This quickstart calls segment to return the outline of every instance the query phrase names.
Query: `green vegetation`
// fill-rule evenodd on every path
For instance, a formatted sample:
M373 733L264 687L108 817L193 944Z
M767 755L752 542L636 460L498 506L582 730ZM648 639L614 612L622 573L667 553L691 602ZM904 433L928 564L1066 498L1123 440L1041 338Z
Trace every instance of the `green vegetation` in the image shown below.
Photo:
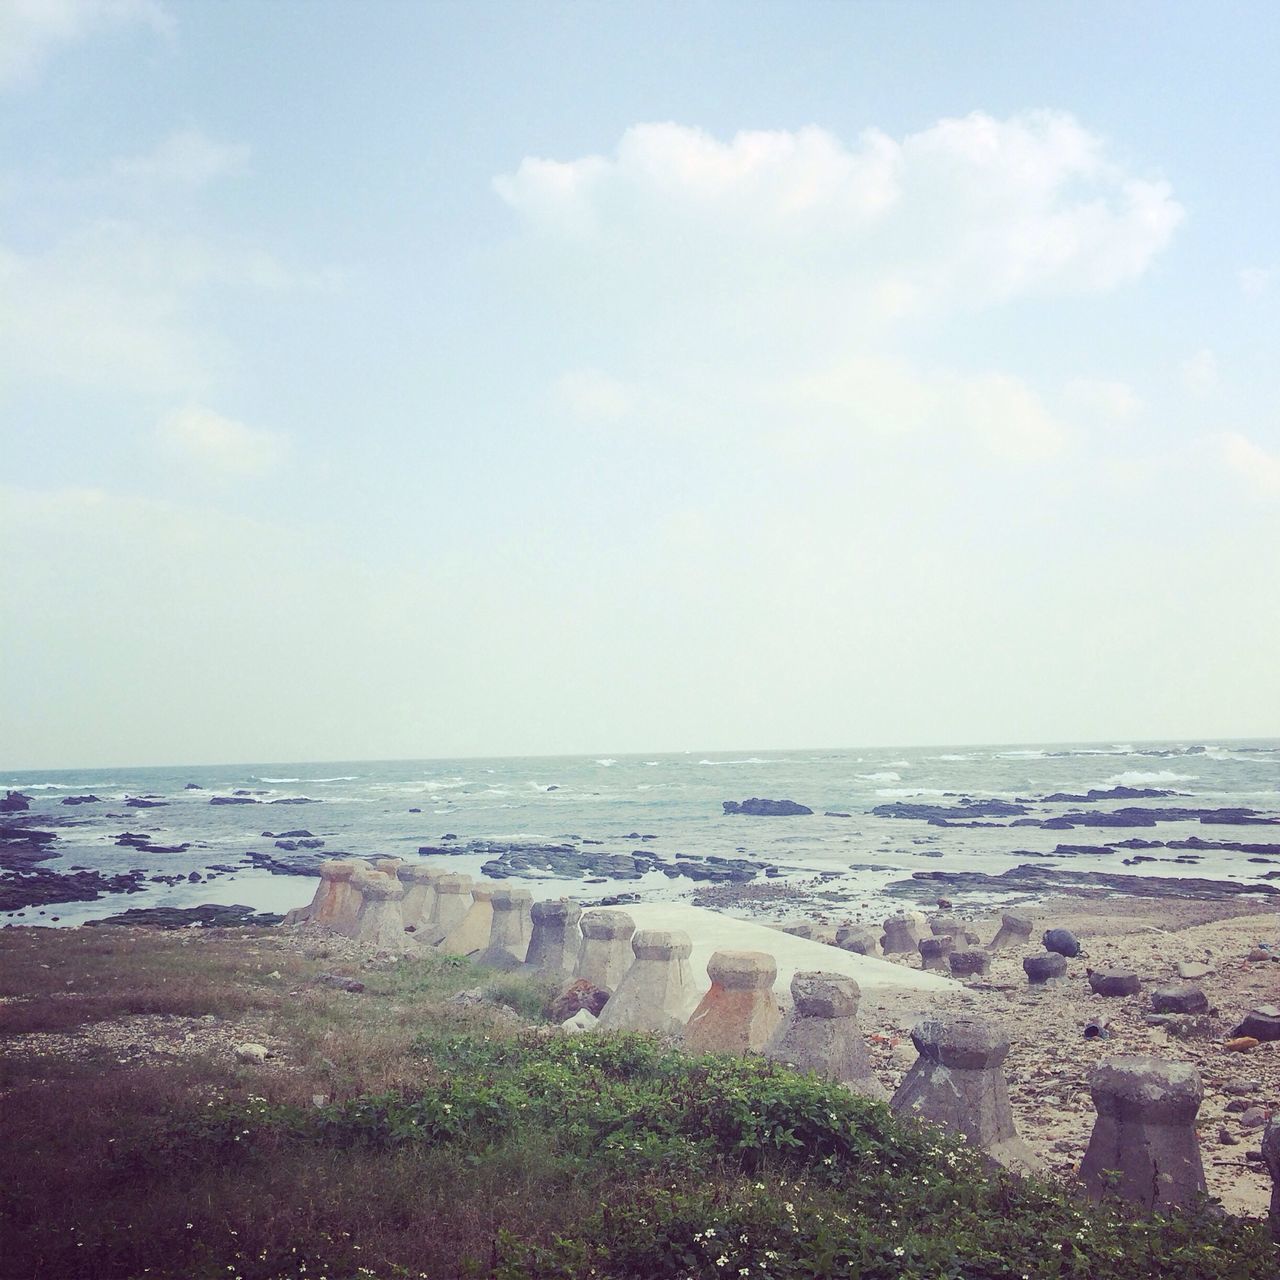
M315 982L323 970L355 971L323 955L292 951L283 937L248 930L191 937L99 937L14 931L0 935L0 994L17 995L28 976L32 998L0 1005L11 1028L79 1026L78 1037L23 1055L24 1033L4 1042L10 1065L0 1103L0 1137L8 1164L0 1192L0 1276L95 1280L154 1276L201 1280L521 1278L804 1277L1129 1280L1136 1277L1274 1278L1277 1255L1260 1225L1203 1213L1144 1220L1117 1206L1091 1208L1060 1187L992 1175L965 1146L832 1086L761 1062L689 1057L645 1036L569 1037L510 1014L537 1015L548 993L536 984L438 956L356 973L367 989L357 996ZM235 1019L235 1033L281 1047L267 1067L238 1066L227 1052L120 1060L113 1050L83 1057L97 1017L156 1010L157 990L182 992L167 1013ZM67 980L93 1000L66 1021ZM447 997L483 985L492 998L483 1004L452 1004Z

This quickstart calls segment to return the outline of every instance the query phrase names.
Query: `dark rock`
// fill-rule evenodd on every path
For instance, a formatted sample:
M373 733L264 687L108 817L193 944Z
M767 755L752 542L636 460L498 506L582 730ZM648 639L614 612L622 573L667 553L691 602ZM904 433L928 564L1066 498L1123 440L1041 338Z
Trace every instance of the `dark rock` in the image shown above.
M1126 997L1137 993L1140 989L1140 981L1137 974L1129 970L1117 968L1102 968L1089 973L1089 981L1091 989L1095 994L1111 998Z
M311 853L300 853L288 858L278 858L272 855L255 851L248 851L245 855L246 859L255 866L269 871L272 875L290 875L320 877L320 863L324 860L323 855Z
M200 784L196 784L192 782L188 782L184 787L184 790L202 790L203 788Z
M1091 789L1083 795L1059 793L1048 795L1042 798L1042 803L1089 803L1107 800L1128 800L1166 798L1180 794L1172 790L1145 788L1136 788L1120 785L1107 789Z
M137 797L131 797L124 800L127 807L138 809L147 809L159 807L167 807L167 802Z
M952 977L966 977L986 974L989 969L990 957L986 949L976 948L965 949L952 951L948 959Z
M155 927L168 930L195 926L208 928L213 927L272 926L280 923L283 916L271 913L255 913L252 907L241 905L204 904L200 906L185 908L135 908L116 915L85 923L94 926L110 926L114 925Z
M1081 947L1079 941L1071 931L1059 928L1055 928L1045 932L1042 939L1043 945L1047 951L1053 952L1068 958L1073 958L1081 955Z
M849 818L852 816L850 813L834 811L826 811L823 816L838 818Z
M209 805L243 805L256 804L260 803L257 799L247 796L237 794L232 796L215 796L210 798Z
M788 799L776 800L753 797L741 802L729 801L722 802L724 815L769 816L795 816L812 815L813 809Z
M560 993L552 1004L548 1012L549 1020L554 1023L562 1023L584 1008L597 1018L609 999L609 993L586 979L578 979L567 985Z
M1208 1012L1209 1002L1203 989L1193 984L1184 982L1156 988L1151 993L1151 1004L1153 1012L1160 1014L1198 1014Z
M359 980L339 974L326 972L318 975L315 981L319 984L329 986L350 993L356 994L365 992L365 984Z
M921 820L932 823L946 823L953 819L963 819L997 817L1012 817L1026 814L1028 810L1025 805L1001 800L974 800L963 797L957 806L896 802L876 806L871 812L876 816L892 818Z
M95 795L89 794L90 795L70 796L62 798L61 804L65 806L77 806L92 803L102 803L101 799Z
M261 836L265 839L292 839L313 838L313 833L305 829L294 829L290 830L285 830L278 833L273 833L269 830L261 832Z
M28 811L33 798L18 791L9 790L0 801L0 813L12 813Z
M1245 883L1186 877L1139 876L1097 871L1081 872L1046 866L1021 864L998 875L976 872L917 871L909 879L891 882L882 891L890 895L918 898L924 890L924 882L934 885L945 885L950 892L967 891L985 894L1015 892L1078 894L1096 898L1099 889L1141 897L1191 897L1212 901L1224 901L1242 894L1280 895L1280 887L1267 883Z
M1065 976L1067 968L1066 957L1060 953L1045 951L1024 956L1022 963L1029 985L1044 985L1055 981Z
M1250 1011L1232 1033L1232 1037L1250 1036L1262 1042L1280 1041L1280 1007L1273 1005L1260 1005Z
M320 803L321 801L317 799L305 797L291 797L267 801L272 805L298 805Z

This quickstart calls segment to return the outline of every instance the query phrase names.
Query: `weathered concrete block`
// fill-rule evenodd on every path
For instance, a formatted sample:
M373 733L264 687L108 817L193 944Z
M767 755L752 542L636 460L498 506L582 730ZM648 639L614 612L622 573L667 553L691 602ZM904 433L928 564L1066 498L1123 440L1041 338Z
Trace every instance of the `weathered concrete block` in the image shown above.
M1280 1115L1276 1115L1267 1122L1262 1140L1261 1151L1273 1184L1270 1204L1269 1225L1272 1238L1280 1244Z
M1027 955L1023 957L1022 963L1029 985L1038 986L1057 984L1065 975L1067 970L1066 957L1058 953L1050 952L1041 952Z
M1042 941L1046 950L1060 954L1068 958L1075 958L1081 954L1081 946L1078 940L1071 931L1059 927L1045 931Z
M446 872L443 868L419 863L410 864L406 863L399 868L398 877L405 888L405 893L401 906L405 927L411 926L417 931L423 931L430 921L436 897L435 884Z
M413 945L405 931L400 906L404 890L398 879L384 872L370 870L357 872L351 882L361 895L361 903L356 917L353 935L357 940L380 950L403 953L412 949Z
M845 925L837 929L835 941L839 948L853 953L871 956L880 955L880 947L878 938L874 931L862 925Z
M1154 1013L1193 1014L1206 1013L1209 1008L1209 1001L1203 989L1190 983L1177 983L1157 988L1151 991L1151 1006Z
M435 881L435 898L429 923L418 932L418 941L437 947L465 916L470 909L473 878L468 874L447 872Z
M1093 992L1101 996L1114 998L1130 996L1139 992L1141 984L1137 974L1132 971L1119 968L1104 968L1095 970L1089 974L1089 983Z
M919 941L925 934L922 924L915 916L904 913L899 913L886 919L884 923L884 933L881 939L882 950L885 955L913 953L917 951Z
M466 913L439 944L439 950L446 954L462 956L475 956L487 947L491 935L494 912L493 901L494 888L488 885L473 885L471 892L471 902Z
M681 1031L698 999L689 960L693 947L689 935L682 931L640 930L631 937L631 946L635 957L600 1015L598 1025L600 1030L647 1030L674 1034Z
M573 973L574 979L586 979L612 995L632 962L631 939L635 931L634 921L626 912L615 909L594 909L583 913L580 919L582 942Z
M765 952L723 950L714 952L708 963L708 973L712 985L695 1010L685 1028L685 1043L690 1052L742 1054L761 1051L781 1021L781 1012L773 991L778 969L774 957Z
M921 939L918 945L923 970L947 970L949 958L954 948L955 940L953 935L942 935Z
M999 1164L1020 1171L1036 1171L1040 1163L1017 1135L1002 1067L1010 1046L1007 1033L992 1021L972 1015L927 1016L914 1026L911 1036L919 1056L891 1100L891 1108L898 1114L916 1116L961 1134Z
M872 1071L866 1044L856 1019L861 990L854 978L815 971L797 971L790 986L794 1007L764 1046L764 1055L848 1086L852 1091L879 1101L887 1101L889 1095Z
M1111 1192L1151 1210L1189 1204L1207 1188L1194 1123L1204 1093L1198 1072L1187 1063L1163 1062L1153 1057L1133 1055L1103 1059L1090 1076L1090 1089L1097 1115L1080 1173L1090 1197L1096 1200Z
M1260 1005L1250 1011L1232 1033L1234 1037L1250 1036L1261 1042L1280 1040L1280 1007L1273 1005Z
M984 975L988 972L990 963L989 953L984 949L976 947L966 947L965 949L953 951L948 958L950 969L953 976L958 978Z
M525 961L526 970L543 974L549 978L564 979L572 975L581 948L582 938L580 924L582 910L579 905L564 898L533 903L531 909L531 935Z
M1001 926L992 940L988 945L988 949L994 952L1010 947L1028 946L1033 928L1033 921L1028 917L1013 913L1002 914Z
M405 865L402 859L394 857L381 857L373 860L373 865L375 869L390 876L394 879L398 879L400 869Z
M966 932L966 924L956 916L942 912L929 917L928 922L931 934L935 937L950 937L954 939L964 939Z
M531 935L531 915L532 897L529 889L501 886L491 890L492 922L488 945L477 956L478 962L489 967L504 969L516 969L525 961Z
M354 860L331 859L322 862L320 868L321 878L311 902L306 907L292 909L281 923L292 924L309 921L319 926L341 932L340 922L353 923L358 902L352 902L349 883L358 866Z

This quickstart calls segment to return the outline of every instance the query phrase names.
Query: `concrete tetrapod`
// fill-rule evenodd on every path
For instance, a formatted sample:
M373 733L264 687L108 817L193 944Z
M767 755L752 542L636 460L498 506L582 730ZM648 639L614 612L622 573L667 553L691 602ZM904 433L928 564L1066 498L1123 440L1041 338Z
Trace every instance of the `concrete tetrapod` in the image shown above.
M402 859L395 857L383 857L372 860L375 869L394 878L398 878L400 869L405 865Z
M405 932L400 904L405 890L396 878L384 872L371 870L358 872L351 882L361 895L361 902L356 918L353 933L356 940L381 950L402 953L412 949L413 943Z
M837 947L850 952L870 956L877 956L881 953L877 936L871 929L861 925L846 925L837 929L835 940Z
M1029 945L1034 922L1027 917L1011 913L1004 913L1002 917L1001 926L988 946L989 950L995 952L1008 947Z
M635 931L635 921L624 911L613 909L595 909L584 913L580 919L582 943L572 975L575 980L586 980L612 995L633 960L630 941Z
M488 944L476 959L481 964L498 969L515 969L524 962L531 937L531 893L528 889L504 886L492 889L492 923Z
M525 969L559 980L566 979L573 973L582 944L580 921L583 912L579 905L564 898L533 903L531 910L531 935L525 961Z
M442 868L421 864L406 864L399 867L398 878L405 887L405 894L401 906L404 923L418 931L425 930L430 920L436 897L435 884L446 873Z
M1162 1061L1151 1056L1127 1055L1104 1059L1090 1075L1090 1091L1098 1115L1079 1172L1091 1198L1097 1200L1112 1192L1149 1210L1191 1203L1207 1190L1194 1122L1204 1094L1199 1073L1190 1064Z
M797 971L790 984L793 1008L763 1048L765 1056L846 1085L851 1091L878 1101L887 1101L889 1095L872 1071L867 1048L856 1018L861 992L853 977L816 971Z
M939 935L921 939L918 945L923 970L948 970L948 959L953 950L955 940L953 935Z
M284 917L282 924L294 924L308 921L327 928L332 928L339 913L340 904L357 865L354 861L331 859L320 863L320 882L310 903L302 907L292 909Z
M597 1030L637 1030L677 1033L683 1028L697 999L689 961L693 946L689 935L682 931L639 930L632 935L631 946L635 958L599 1016Z
M925 1017L912 1028L911 1037L919 1056L891 1100L894 1113L917 1116L960 1134L998 1163L1017 1172L1036 1172L1041 1164L1016 1132L1002 1066L1009 1049L1009 1037L1001 1027L986 1018L963 1015Z
M913 915L898 914L889 917L884 922L884 934L881 940L884 955L915 953L921 938L926 935L921 924Z
M487 885L473 885L471 892L471 903L466 913L439 944L439 950L447 954L463 956L473 956L485 949L489 943L494 915L492 899L495 890Z
M707 967L711 985L685 1026L685 1047L693 1053L726 1053L739 1055L763 1050L781 1020L781 1012L772 988L777 976L777 963L771 954L755 951L721 950L712 954Z
M463 873L445 873L435 881L435 900L430 921L420 933L421 942L438 946L461 921L470 909L473 883L471 876Z

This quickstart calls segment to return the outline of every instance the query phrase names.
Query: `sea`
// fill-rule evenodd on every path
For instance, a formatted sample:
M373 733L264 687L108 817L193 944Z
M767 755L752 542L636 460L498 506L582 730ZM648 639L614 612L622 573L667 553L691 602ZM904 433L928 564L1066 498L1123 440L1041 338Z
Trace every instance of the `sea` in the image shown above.
M1280 739L1219 742L1025 745L843 750L708 752L581 757L329 762L0 772L0 786L33 797L23 823L57 831L56 857L38 865L56 873L84 867L112 875L141 870L140 892L0 913L0 923L75 925L133 908L236 904L276 913L309 901L318 882L306 876L274 874L247 861L248 851L273 854L279 832L302 829L324 842L324 855L418 857L419 847L480 841L528 844L592 841L592 850L622 853L641 847L667 861L746 858L770 866L775 884L823 878L830 891L864 907L890 903L889 887L930 871L1002 873L1020 865L1264 885L1280 881L1280 858L1256 846L1279 845ZM1135 829L1044 829L999 817L985 825L959 817L945 826L897 806L922 805L960 811L969 801L1024 801L1034 818L1134 808L1160 809L1161 820ZM683 899L706 886L654 869L637 880L540 875L520 880L537 898L569 895L589 902L622 890L648 899ZM787 817L726 815L722 803L755 797L793 800L814 813ZM1168 791L1170 797L1048 801L1045 796L1110 792L1117 788ZM1170 818L1169 810L1251 810L1248 822ZM478 875L491 854L456 852L446 858L451 869ZM155 846L191 845L185 852L156 852L117 844L122 832L144 835ZM215 806L210 799L246 791L253 803ZM998 904L1003 892L994 885L977 897ZM65 798L94 795L97 802L65 806ZM130 798L151 798L157 807L127 807ZM1116 844L1143 841L1142 857ZM1193 837L1193 852L1166 846Z

